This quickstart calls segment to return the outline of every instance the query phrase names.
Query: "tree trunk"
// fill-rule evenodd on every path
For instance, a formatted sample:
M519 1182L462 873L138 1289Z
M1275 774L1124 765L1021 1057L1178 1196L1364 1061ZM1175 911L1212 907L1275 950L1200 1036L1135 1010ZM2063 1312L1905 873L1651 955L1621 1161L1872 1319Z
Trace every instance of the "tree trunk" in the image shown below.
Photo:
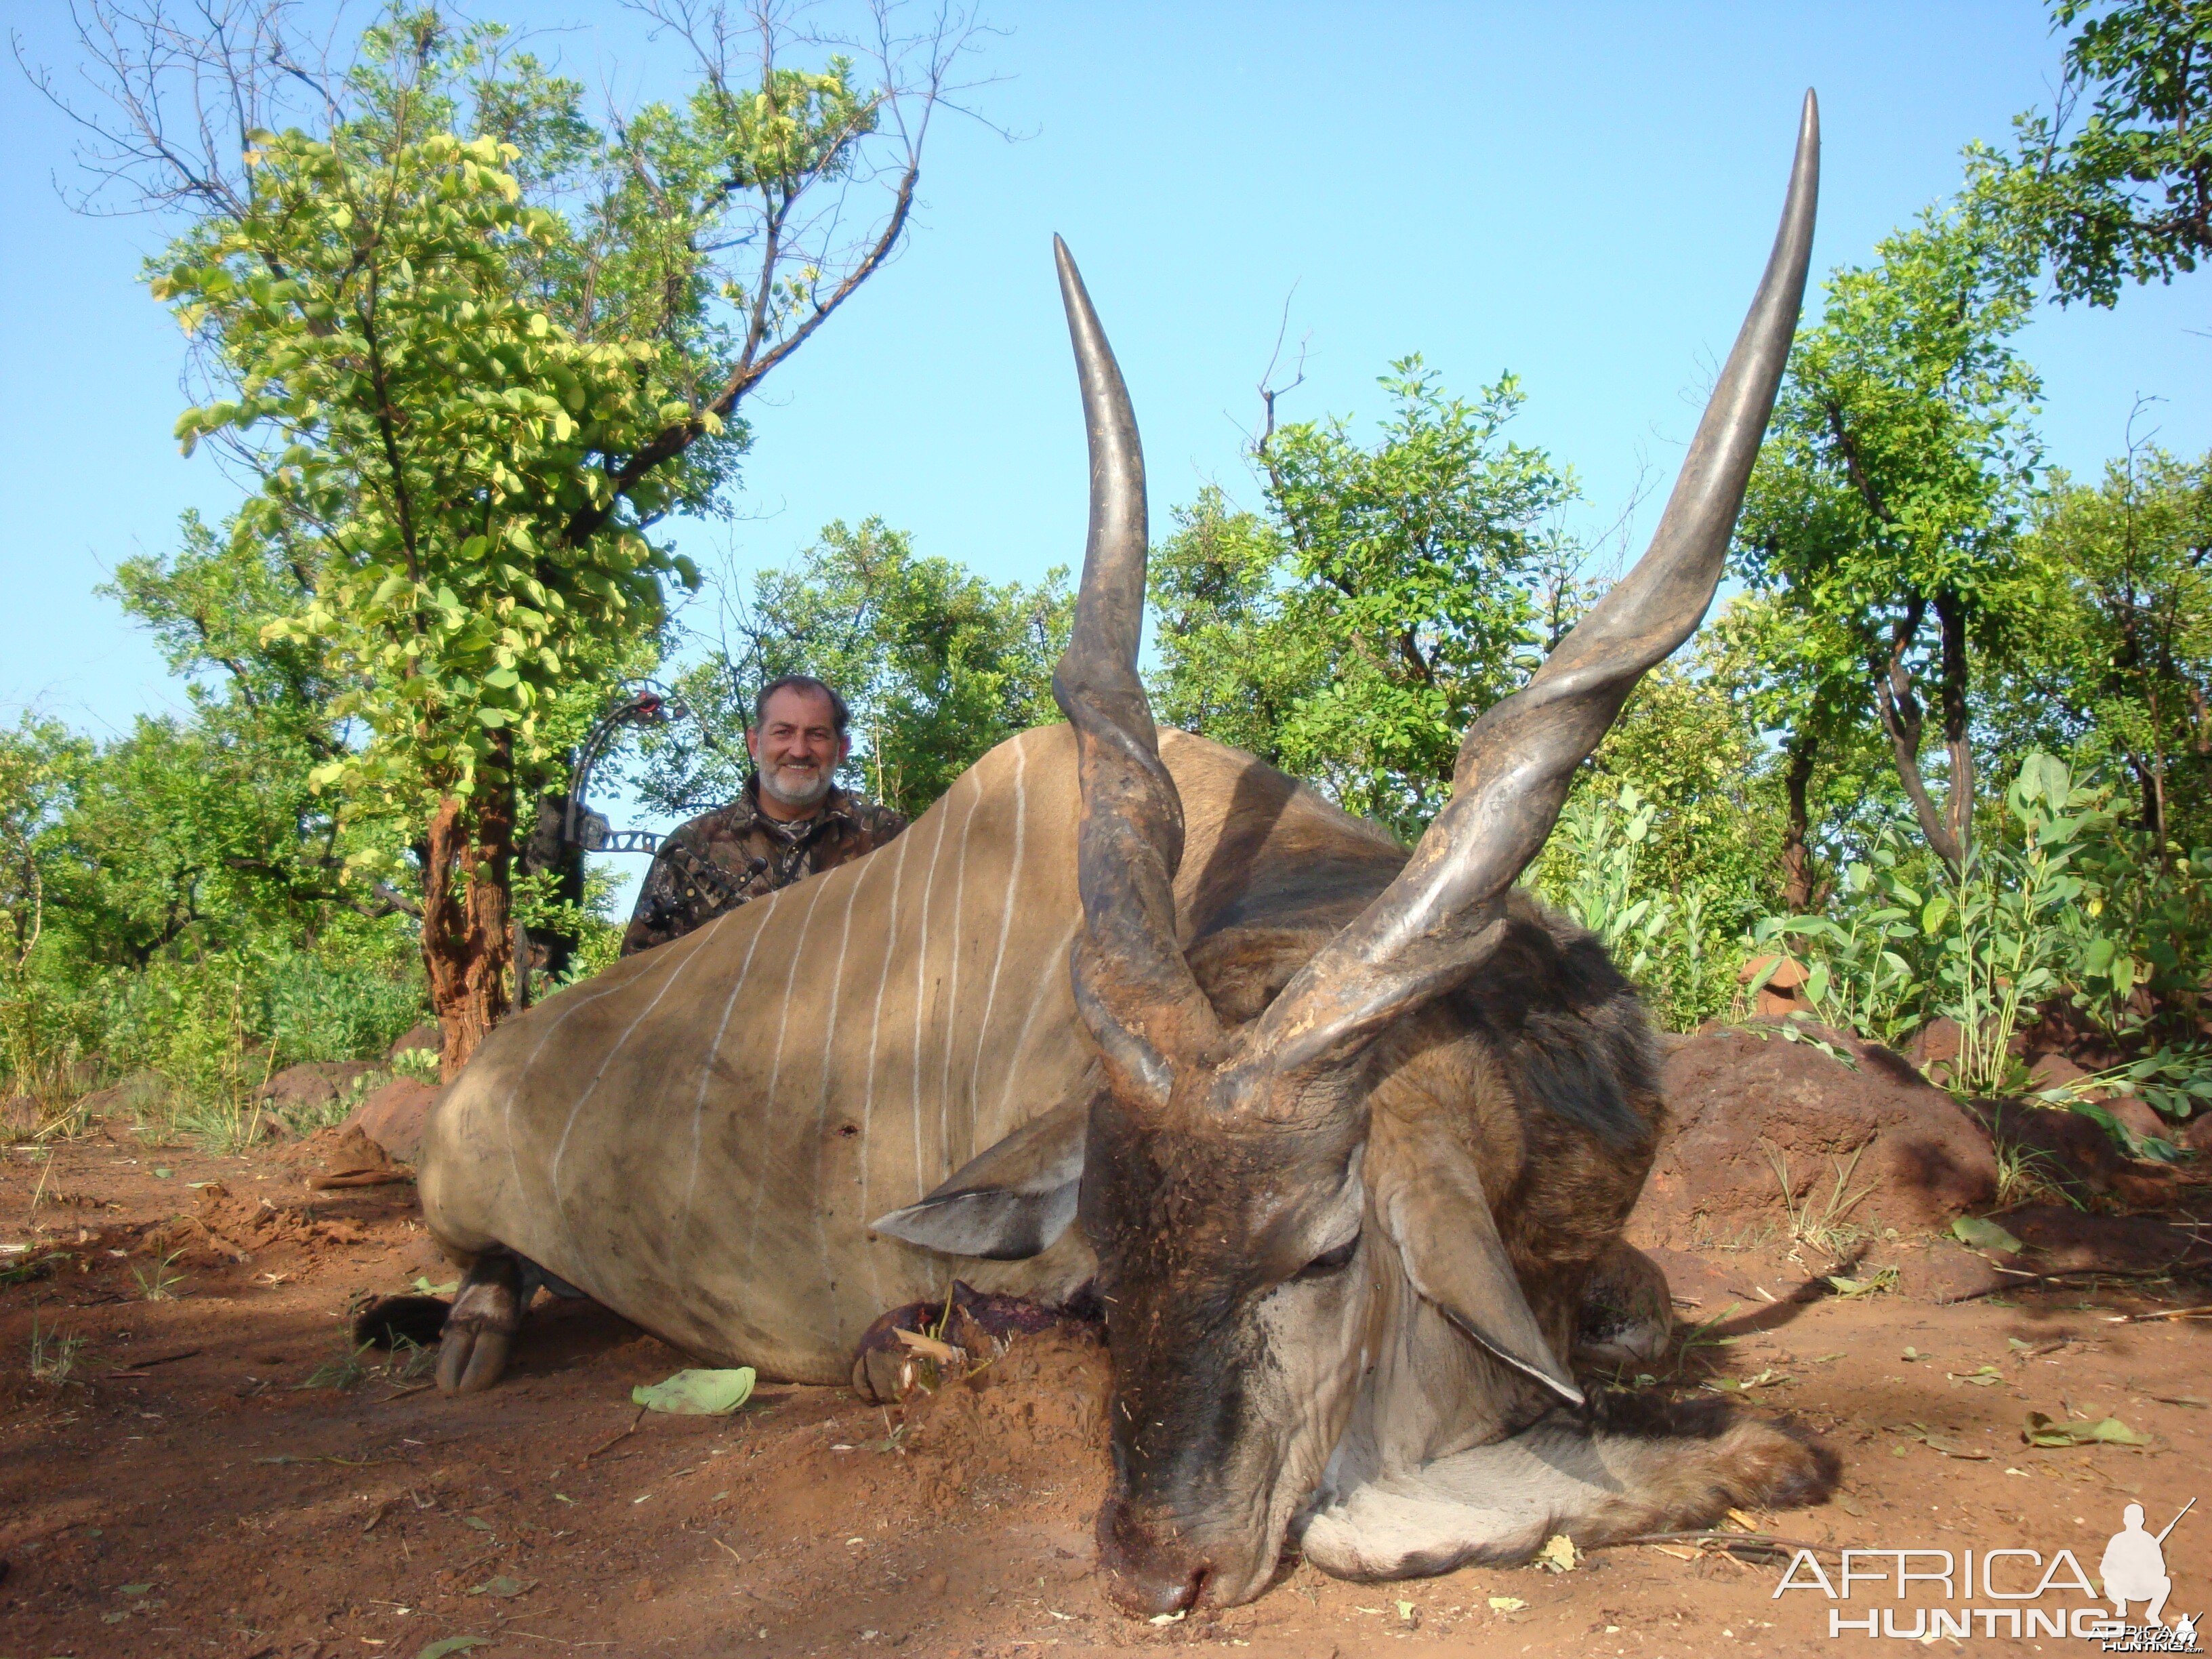
M1949 814L1937 811L1917 763L1924 716L1906 662L1926 611L1925 602L1916 599L1895 625L1887 662L1878 659L1871 665L1878 708L1900 780L1929 845L1955 874L1963 868L1966 848L1952 831ZM1954 805L1958 799L1954 775Z
M502 782L471 799L447 798L440 803L428 824L423 900L422 947L433 1004L443 1033L441 1077L450 1083L509 1008L507 976L513 956L508 884L513 830L512 807Z
M1785 775L1788 811L1780 861L1785 908L1792 915L1808 915L1813 903L1813 874L1808 842L1809 831L1808 793L1818 743L1809 729L1809 721L1792 736L1787 748L1789 764Z
M1940 695L1950 775L1946 803L1947 826L1958 854L1954 863L1962 863L1971 849L1977 778L1972 747L1969 702L1969 664L1964 608L1954 595L1939 595L1935 600L1942 647L1942 678Z

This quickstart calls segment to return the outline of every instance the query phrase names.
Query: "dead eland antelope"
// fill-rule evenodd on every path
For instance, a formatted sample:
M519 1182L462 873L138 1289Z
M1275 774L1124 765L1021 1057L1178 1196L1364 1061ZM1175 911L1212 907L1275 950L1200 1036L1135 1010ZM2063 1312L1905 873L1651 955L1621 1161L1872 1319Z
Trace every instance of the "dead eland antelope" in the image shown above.
M1794 1501L1828 1479L1826 1455L1753 1422L1627 1425L1587 1405L1567 1364L1599 1280L1641 1282L1643 1314L1610 1338L1650 1352L1668 1317L1654 1270L1620 1241L1663 1116L1651 1043L1633 993L1595 940L1512 887L1551 830L1571 781L1644 672L1685 641L1707 610L1790 345L1809 258L1817 187L1817 109L1808 94L1784 218L1766 271L1649 550L1516 693L1466 733L1450 802L1412 852L1249 756L1154 725L1136 671L1147 544L1142 455L1124 383L1071 258L1056 250L1090 435L1091 520L1076 621L1054 686L1070 725L1034 730L988 753L896 842L617 966L501 1026L436 1109L420 1165L428 1223L468 1273L444 1331L441 1383L466 1392L497 1380L533 1284L554 1275L687 1351L797 1382L845 1381L856 1340L884 1308L945 1295L951 1277L1052 1304L1092 1286L1103 1303L1114 1372L1112 1490L1097 1523L1109 1589L1133 1612L1245 1601L1266 1587L1294 1528L1306 1557L1338 1575L1396 1577L1524 1557L1559 1530L1583 1543L1710 1522L1731 1503Z

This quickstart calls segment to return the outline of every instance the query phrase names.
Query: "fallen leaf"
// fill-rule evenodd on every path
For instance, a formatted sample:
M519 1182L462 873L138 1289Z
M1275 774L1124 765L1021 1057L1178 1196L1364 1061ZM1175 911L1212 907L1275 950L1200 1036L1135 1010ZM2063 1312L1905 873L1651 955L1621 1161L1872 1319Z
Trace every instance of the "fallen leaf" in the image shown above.
M757 1376L754 1367L744 1366L725 1370L685 1370L678 1372L658 1384L635 1386L630 1394L634 1404L658 1413L690 1415L722 1415L737 1410L750 1396Z
M1493 1611L1513 1612L1524 1609L1528 1604L1520 1598L1510 1596L1490 1596L1487 1603Z
M439 1639L428 1644L416 1653L416 1659L447 1659L447 1656L489 1644L490 1638L465 1635Z
M1961 1217L1955 1219L1951 1231L1956 1238L1972 1249L2016 1255L2023 1249L2021 1242L1999 1224L1987 1218Z
M1784 1374L1769 1368L1752 1376L1739 1379L1720 1378L1709 1381L1704 1386L1715 1390L1741 1393L1761 1388L1789 1382L1791 1379Z
M1942 1435L1929 1434L1924 1437L1923 1443L1944 1456L1969 1461L1990 1461L1990 1452L1970 1446Z
M1148 1622L1156 1626L1170 1625L1180 1622L1187 1616L1187 1610L1178 1610L1172 1613L1152 1616Z
M142 1583L124 1585L116 1592L121 1595L131 1597L143 1596L150 1592L154 1586L151 1583Z
M484 1583L470 1589L466 1593L472 1595L482 1595L499 1598L508 1598L520 1595L535 1588L538 1581L520 1579L502 1573Z
M2031 1445L2060 1448L2094 1443L2137 1445L2148 1444L2148 1438L2134 1431L2116 1418L2106 1417L2095 1421L2058 1422L2040 1413L2028 1413L2022 1431L2022 1438Z
M1838 1493L1835 1498L1836 1504L1846 1513L1856 1518L1864 1518L1866 1512L1864 1507L1853 1497L1846 1493Z
M463 1523L475 1529L489 1533L494 1530L490 1523L477 1516L470 1516L462 1517Z
M418 1275L413 1282L411 1288L418 1294L443 1296L455 1294L459 1287L459 1281L456 1280L441 1285L433 1285L425 1276Z
M1970 1374L1946 1373L1953 1385L1964 1384L1985 1387L2001 1383L2003 1379L2001 1373L1992 1365L1985 1364Z
M1409 1601L1399 1600L1395 1604L1400 1618L1402 1621L1409 1623L1413 1621L1414 1615L1414 1604Z
M1921 1354L1913 1346L1908 1346L1903 1350L1901 1358L1907 1362L1916 1362L1926 1357Z
M1577 1552L1571 1540L1564 1534L1555 1534L1549 1538L1535 1557L1536 1564L1549 1571L1562 1573L1573 1570L1577 1563Z

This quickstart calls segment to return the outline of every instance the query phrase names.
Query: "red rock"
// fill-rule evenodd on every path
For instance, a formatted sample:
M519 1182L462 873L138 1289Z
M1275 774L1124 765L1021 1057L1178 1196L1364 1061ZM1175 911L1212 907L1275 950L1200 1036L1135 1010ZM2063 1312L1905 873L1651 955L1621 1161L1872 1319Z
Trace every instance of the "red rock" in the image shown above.
M2033 1205L2007 1212L1999 1219L2025 1246L2018 1265L2045 1274L2094 1273L2145 1274L2199 1268L2212 1262L2212 1246L2200 1242L2192 1234L2153 1218L2112 1216L2051 1205Z
M2157 1206L2172 1200L2173 1176L2167 1166L2142 1163L2126 1157L2102 1126L2081 1113L2016 1101L1976 1101L1972 1109L1978 1120L1989 1125L1997 1143L2032 1160L2031 1170L2079 1202L2094 1196L2112 1196L2132 1205Z
M2175 1128L2140 1097L2130 1094L2106 1098L2094 1096L2118 1122L2138 1138L2156 1138L2172 1141L2175 1139Z
M1787 1170L1793 1198L1820 1215L1839 1172L1849 1170L1850 1194L1865 1193L1832 1218L1867 1231L1938 1231L1959 1213L1987 1206L1996 1197L1996 1162L1988 1133L1947 1095L1928 1084L1901 1056L1881 1046L1808 1025L1797 1030L1849 1055L1849 1064L1808 1041L1789 1041L1778 1026L1753 1024L1708 1030L1672 1054L1662 1070L1670 1115L1645 1191L1626 1230L1632 1243L1676 1247L1788 1227L1778 1164Z
M412 1029L395 1042L387 1051L386 1060L396 1060L401 1054L415 1049L426 1049L434 1055L441 1053L443 1038L441 1027L434 1023L424 1023Z
M342 1130L357 1129L393 1158L411 1163L420 1151L429 1113L442 1091L403 1077L374 1091L340 1127Z
M2041 1055L2034 1063L2031 1071L2031 1083L2037 1091L2063 1087L2077 1083L2093 1074L2062 1054L2051 1053Z
M312 1109L330 1105L349 1094L357 1081L381 1069L364 1061L304 1063L288 1067L271 1075L258 1092L258 1097L270 1107L279 1109L299 1107Z

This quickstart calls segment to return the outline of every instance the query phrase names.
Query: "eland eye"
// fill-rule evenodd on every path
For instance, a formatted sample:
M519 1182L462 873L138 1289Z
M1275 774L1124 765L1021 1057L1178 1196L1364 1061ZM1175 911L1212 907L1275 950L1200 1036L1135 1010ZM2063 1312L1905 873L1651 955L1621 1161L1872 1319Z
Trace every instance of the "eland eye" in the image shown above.
M1349 1265L1359 1243L1360 1235L1356 1233L1343 1243L1314 1258L1293 1277L1299 1280L1306 1280L1339 1272Z

